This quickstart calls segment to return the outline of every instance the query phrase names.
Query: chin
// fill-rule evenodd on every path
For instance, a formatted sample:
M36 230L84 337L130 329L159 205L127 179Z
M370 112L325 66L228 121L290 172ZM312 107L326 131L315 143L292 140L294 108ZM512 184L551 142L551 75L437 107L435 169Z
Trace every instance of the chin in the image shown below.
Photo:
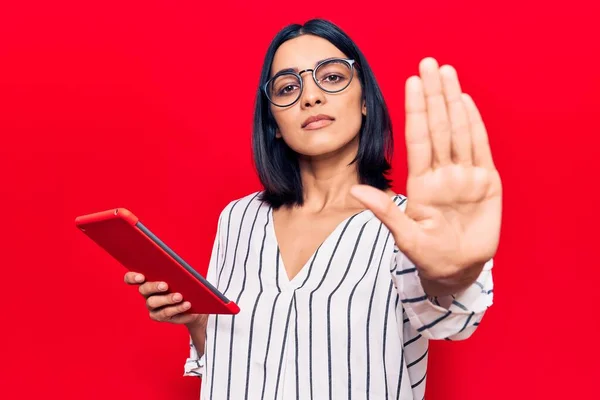
M310 157L315 157L324 156L341 151L345 149L356 151L358 148L358 143L356 140L356 149L352 149L349 147L354 147L354 140L357 136L347 138L346 140L342 140L338 137L332 137L332 135L320 134L303 141L296 146L292 147L295 152L303 156Z

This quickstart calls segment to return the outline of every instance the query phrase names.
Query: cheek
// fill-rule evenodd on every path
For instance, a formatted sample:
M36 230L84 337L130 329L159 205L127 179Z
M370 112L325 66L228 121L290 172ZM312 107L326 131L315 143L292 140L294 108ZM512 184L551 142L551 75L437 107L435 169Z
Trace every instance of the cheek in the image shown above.
M272 108L272 113L279 131L284 134L288 132L293 132L295 124L296 126L298 117L296 112L292 109L277 109L273 110Z
M340 122L343 122L343 127L344 133L353 136L359 133L362 123L363 114L362 113L362 102L359 98L358 100L352 102L344 107L343 115Z

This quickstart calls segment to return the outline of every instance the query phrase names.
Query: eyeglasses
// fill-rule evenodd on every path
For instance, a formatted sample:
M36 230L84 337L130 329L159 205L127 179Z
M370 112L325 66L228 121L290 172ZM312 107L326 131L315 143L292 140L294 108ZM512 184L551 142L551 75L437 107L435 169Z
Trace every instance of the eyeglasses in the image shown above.
M303 79L301 75L306 72L311 71L313 79L317 86L326 93L337 93L342 91L348 87L353 79L355 60L338 58L323 60L317 64L314 69L307 69L297 72L288 69L280 72L266 82L263 86L263 91L270 102L274 105L280 107L287 107L297 102L303 91L304 86Z

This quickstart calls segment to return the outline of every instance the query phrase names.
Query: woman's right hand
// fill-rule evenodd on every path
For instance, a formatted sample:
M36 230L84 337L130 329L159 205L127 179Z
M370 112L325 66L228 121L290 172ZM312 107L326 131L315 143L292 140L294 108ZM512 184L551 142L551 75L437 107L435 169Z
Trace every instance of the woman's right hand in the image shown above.
M151 319L160 322L168 322L176 324L183 324L189 327L206 324L207 315L185 313L191 306L189 302L185 301L180 293L168 293L168 286L166 282L146 282L145 278L142 274L134 272L127 272L124 277L124 281L130 285L137 285L139 288L139 293L144 297L146 304Z

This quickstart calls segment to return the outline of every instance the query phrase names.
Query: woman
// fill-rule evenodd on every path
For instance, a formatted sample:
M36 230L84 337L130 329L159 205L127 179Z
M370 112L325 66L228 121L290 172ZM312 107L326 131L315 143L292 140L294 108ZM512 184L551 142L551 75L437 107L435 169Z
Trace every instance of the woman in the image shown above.
M238 316L185 314L190 305L177 293L168 293L167 282L144 282L144 276L131 272L124 277L127 283L138 284L153 320L187 325L191 339L191 353L186 365L186 375L203 375L202 399L421 399L425 394L428 339L463 340L472 334L492 301L492 258L498 246L501 216L501 182L491 156L484 125L471 98L462 92L454 69L427 58L420 63L420 75L406 80L406 137L408 160L407 202L404 196L394 194L385 175L389 172L389 151L392 147L391 124L382 95L365 57L347 35L330 22L314 19L303 26L289 25L275 37L266 55L257 96L253 142L255 161L264 190L232 202L221 212L207 279L242 308Z

